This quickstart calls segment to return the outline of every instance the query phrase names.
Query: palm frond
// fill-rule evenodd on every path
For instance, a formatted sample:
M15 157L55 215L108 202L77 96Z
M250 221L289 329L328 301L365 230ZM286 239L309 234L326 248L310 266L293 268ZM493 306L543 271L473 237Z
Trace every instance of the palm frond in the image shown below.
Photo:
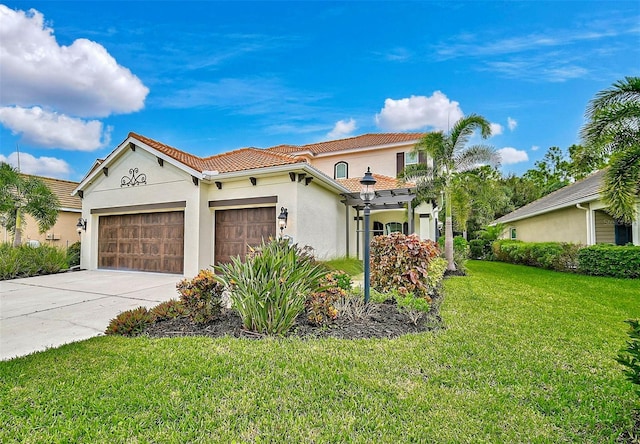
M640 144L636 144L629 149L625 151L616 152L611 158L608 169L605 174L602 192L603 196L603 200L608 206L607 210L615 219L620 220L626 223L631 223L638 218L636 206L636 202L640 188Z
M475 146L468 147L457 155L454 160L455 168L456 172L463 172L472 170L484 165L489 165L493 167L497 167L500 165L501 161L500 155L493 147L485 145L473 145Z
M593 100L589 104L586 111L586 116L588 120L592 120L597 112L603 108L607 108L613 105L629 102L640 102L640 77L634 76L627 76L624 80L620 80L614 83L612 87L598 92Z

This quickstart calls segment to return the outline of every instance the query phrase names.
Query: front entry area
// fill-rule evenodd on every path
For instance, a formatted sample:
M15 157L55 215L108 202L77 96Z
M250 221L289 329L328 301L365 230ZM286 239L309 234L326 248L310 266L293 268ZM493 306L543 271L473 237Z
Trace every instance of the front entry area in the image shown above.
M258 246L262 241L276 236L276 207L263 207L261 208L254 208L219 210L215 210L215 264L228 263L233 256L239 256L244 257L248 251L248 246Z
M99 216L98 252L98 268L105 269L128 270L182 274L184 265L184 212L180 211Z

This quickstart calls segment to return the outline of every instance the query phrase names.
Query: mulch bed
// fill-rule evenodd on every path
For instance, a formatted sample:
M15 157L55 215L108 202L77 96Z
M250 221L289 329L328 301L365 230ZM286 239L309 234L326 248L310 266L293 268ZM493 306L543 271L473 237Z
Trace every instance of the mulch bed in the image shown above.
M371 308L370 313L357 320L336 319L333 323L323 326L316 326L309 323L304 313L298 317L293 328L286 336L306 339L330 337L344 339L385 338L394 338L405 334L425 332L443 328L443 324L439 314L439 307L442 297L438 297L432 301L431 310L415 326L407 316L399 312L394 302L390 301L379 303L370 302ZM264 337L264 335L244 330L240 317L233 311L224 309L218 318L210 322L202 324L197 324L185 317L159 321L147 327L143 334L152 337L174 337L187 336L228 337L259 339Z

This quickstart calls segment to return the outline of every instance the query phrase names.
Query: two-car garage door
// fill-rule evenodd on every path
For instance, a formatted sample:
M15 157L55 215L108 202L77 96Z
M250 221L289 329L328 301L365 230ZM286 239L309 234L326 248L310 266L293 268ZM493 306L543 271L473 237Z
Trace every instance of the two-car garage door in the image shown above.
M98 268L183 274L184 268L184 211L179 211L99 216ZM276 211L274 207L215 210L215 264L230 262L230 257L237 256L244 257L248 250L248 246L254 246L276 235Z
M171 273L182 274L184 261L184 211L180 211L99 216L98 259L98 268Z

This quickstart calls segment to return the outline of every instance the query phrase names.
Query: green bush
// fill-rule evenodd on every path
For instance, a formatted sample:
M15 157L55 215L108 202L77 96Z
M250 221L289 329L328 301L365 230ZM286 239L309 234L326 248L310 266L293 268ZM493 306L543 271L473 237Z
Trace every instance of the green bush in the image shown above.
M305 306L308 320L313 324L318 326L328 324L337 318L338 312L335 306L336 301L345 296L350 288L350 279L349 275L343 274L336 274L328 273L320 283L322 290L311 293L305 302ZM347 276L349 285L346 289L344 287L346 280L341 282L338 278L342 276Z
M374 237L371 244L371 286L379 292L388 292L394 290L412 293L419 297L429 298L428 268L431 261L441 255L437 243L428 240L424 241L414 234L406 235L399 233L392 233L388 235Z
M81 244L78 240L67 248L67 262L69 267L79 266L80 262L81 248Z
M58 248L46 245L41 245L38 247L32 247L25 244L18 247L14 247L8 243L2 243L0 246L0 280L17 278L56 273L67 268L68 268L66 251Z
M145 330L147 326L154 322L154 316L145 307L141 306L138 308L122 312L115 318L111 320L104 334L111 335L134 336L141 334Z
M445 259L441 257L437 257L432 260L429 264L427 270L428 274L427 279L427 292L430 297L431 298L435 297L440 291L442 282L447 268L448 263Z
M513 240L499 240L492 242L493 253L496 260L516 264L526 265L558 271L576 271L578 262L578 253L582 247L576 244L555 242L531 243Z
M629 340L626 344L626 348L621 349L616 360L626 368L624 372L627 379L637 386L638 393L640 396L640 319L628 319L626 322L631 326L628 332Z
M429 312L430 308L429 302L425 298L417 297L411 293L403 294L397 292L393 293L399 312L405 314L410 319L413 324L417 326L418 322L423 315Z
M493 241L486 239L474 239L469 242L469 254L470 258L474 259L483 260L489 260L493 258L492 249L492 245Z
M461 236L455 236L453 240L454 248L454 262L458 270L464 273L466 270L466 262L470 255L469 242ZM443 236L438 239L438 244L443 255L444 255L445 241L445 237Z
M270 240L248 254L244 263L239 257L233 257L230 263L217 266L216 270L220 273L219 279L230 289L232 305L241 317L245 328L259 333L270 334L284 334L291 328L297 316L304 310L306 301L309 294L319 289L320 281L326 273L325 268L316 263L308 249L289 244L287 240Z
M211 321L220 313L222 305L222 295L224 288L217 280L214 274L211 270L206 269L200 271L198 275L190 280L184 279L177 284L177 289L180 294L180 301L186 314L196 323L205 323Z
M602 244L588 247L581 249L578 255L578 267L580 272L585 274L599 276L606 276L622 278L640 278L640 246L622 246L606 245Z
M186 311L181 301L174 299L169 300L161 303L151 309L150 312L153 316L156 321L162 320L173 319L185 315Z

